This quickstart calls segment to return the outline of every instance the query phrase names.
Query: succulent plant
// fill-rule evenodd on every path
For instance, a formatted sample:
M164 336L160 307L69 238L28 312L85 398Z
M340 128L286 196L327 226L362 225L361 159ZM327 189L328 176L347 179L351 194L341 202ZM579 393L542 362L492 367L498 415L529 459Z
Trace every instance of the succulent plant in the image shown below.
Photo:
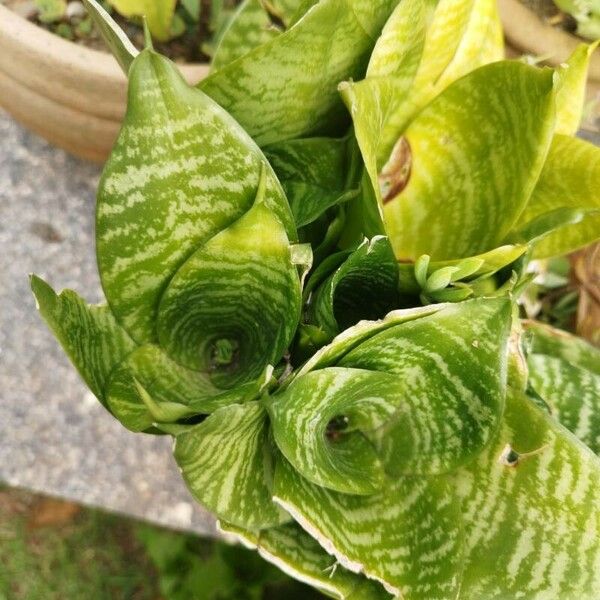
M31 279L40 312L93 392L110 413L131 431L174 436L174 455L192 495L218 517L221 529L234 535L287 572L335 598L367 599L598 598L600 579L600 351L568 334L519 317L519 300L531 280L526 267L531 259L561 255L597 240L600 230L600 149L575 137L582 108L589 48L583 45L559 71L502 60L502 38L494 0L288 0L266 38L259 19L274 19L266 3L244 2L221 42L212 74L195 88L187 86L173 64L149 47L138 54L92 0L87 3L130 81L125 123L99 184L96 227L98 264L107 304L90 306L72 291L55 292L37 276Z

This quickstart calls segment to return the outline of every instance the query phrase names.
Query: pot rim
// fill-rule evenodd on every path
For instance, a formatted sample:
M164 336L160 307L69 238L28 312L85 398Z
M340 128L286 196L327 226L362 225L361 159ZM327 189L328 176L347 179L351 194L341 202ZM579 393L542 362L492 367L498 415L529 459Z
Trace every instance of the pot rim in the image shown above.
M92 49L65 39L42 28L0 4L0 70L19 83L65 106L105 119L120 120L123 116L123 103L126 78L115 59L110 53ZM196 83L209 73L209 63L177 63L181 71L189 83Z

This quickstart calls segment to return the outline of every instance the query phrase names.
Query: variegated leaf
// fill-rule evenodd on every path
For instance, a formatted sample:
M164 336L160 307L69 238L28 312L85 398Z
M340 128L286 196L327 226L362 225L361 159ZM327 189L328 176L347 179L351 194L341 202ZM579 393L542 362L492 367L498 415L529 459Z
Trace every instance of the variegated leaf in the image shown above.
M258 399L264 380L259 380L237 387L233 390L224 392L213 385L208 374L188 369L171 360L158 346L147 344L136 349L112 372L106 391L108 405L111 411L125 427L133 431L144 431L159 422L164 424L192 416L210 414L222 406ZM140 392L140 385L153 402L149 407Z
M308 307L308 321L317 325L332 338L341 331L364 319L371 320L381 318L399 305L398 286L398 266L388 239L380 236L363 242L314 292Z
M529 199L543 165L552 136L554 95L551 70L541 70L514 62L499 62L480 68L452 84L420 113L400 138L390 160L381 172L385 180L380 177L385 225L397 257L411 261L423 254L429 254L433 260L446 260L472 256L498 246L514 225ZM396 177L402 177L402 185L397 185Z
M284 227L264 201L264 190L261 186L255 205L243 217L211 239L191 256L177 272L162 296L158 314L157 331L162 346L175 360L190 368L209 373L212 381L221 388L232 388L256 379L268 364L277 364L292 339L300 318L301 300L300 281L296 267L292 260L290 245Z
M268 0L244 0L231 19L226 30L221 37L210 67L215 71L243 56L255 48L261 46L282 33L286 29L297 12L303 0Z
M135 350L136 345L125 331L118 323L107 306L89 306L74 291L66 290L57 295L50 286L37 276L31 275L31 284L39 312L88 386L101 402L106 405L105 389L111 373L129 354Z
M465 537L464 569L460 598L467 600L521 598L529 600L562 599L595 600L600 586L600 541L600 511L598 500L600 485L600 464L597 458L545 412L522 394L509 392L503 424L494 441L477 459L455 474L456 488L461 498Z
M419 69L415 77L414 88L426 102L440 92L452 82L478 67L503 58L503 44L496 2L492 0L441 0L436 7L428 32Z
M381 582L394 597L427 600L455 599L459 595L461 570L462 530L460 506L453 489L443 478L417 478L401 477L380 493L368 496L358 496L333 492L312 484L298 475L285 460L277 463L274 487L274 500L291 514L297 522L346 568Z
M600 375L600 351L582 338L576 336L542 323L533 321L524 321L525 330L530 333L531 354L543 354L558 358L573 365L591 372Z
M508 298L494 298L480 298L446 306L436 313L381 331L355 347L337 361L340 367L374 370L393 374L401 382L402 394L396 400L396 411L383 427L367 435L377 449L389 474L437 473L447 471L475 455L491 438L503 409L506 382L507 348L512 316L512 304Z
M220 521L217 528L224 533L233 536L248 548L257 549L261 556L292 577L314 587L329 596L343 600L389 600L390 597L379 584L347 571L310 536L295 523L267 529L259 532L253 532Z
M292 140L264 147L265 154L282 184L291 207L297 227L301 228L317 220L327 209L349 200L358 194L357 182L353 181L353 172L351 143L348 138L335 139L322 137Z
M346 121L346 116L337 94L337 84L346 79L359 78L363 75L376 38L398 0L321 0L287 31L216 72L199 84L200 88L233 115L261 146L275 142L309 135L314 133L338 131Z
M596 453L600 453L600 351L581 339L569 334L541 324L526 323L527 331L532 335L531 344L531 352L528 358L529 370L529 384L550 408L554 417Z
M155 322L159 299L168 282L189 256L210 238L242 216L253 205L262 169L266 169L266 203L286 227L290 240L295 238L293 221L282 189L258 147L228 114L200 91L189 87L169 61L146 49L139 55L130 68L128 111L122 130L112 155L104 170L98 194L97 219L97 248L99 268L105 293L115 315L137 342L156 341Z
M252 402L241 405L234 405L217 410L202 423L175 437L174 455L185 481L191 492L198 501L220 518L235 525L252 530L265 528L285 523L290 517L271 502L271 485L273 470L272 448L268 433L268 424L266 412L258 403Z
M96 0L82 0L85 6L94 23L100 32L106 44L126 75L128 74L131 64L139 52L127 36L106 11Z
M552 413L558 420L596 453L600 453L600 375L591 372L576 366L559 358L541 354L533 354L528 357L530 384L551 409ZM597 362L600 363L600 355Z
M268 405L275 440L278 447L304 478L327 488L350 494L372 494L383 487L387 481L384 467L368 437L368 433L381 427L393 416L402 397L403 387L396 377L387 373L356 369L331 367L309 373L293 382L283 394L274 398Z
M438 3L407 0L399 4L385 28L373 52L365 80L357 83L349 82L340 87L341 94L352 115L360 148L378 200L381 205L379 176L399 137L415 114L450 83L471 70L502 58L502 42L498 35L500 29L495 0L444 0ZM400 174L391 173L392 179L403 178ZM395 188L399 182L395 181L391 183Z
M519 220L523 227L544 215L550 214L560 209L582 211L581 218L578 222L564 226L541 239L535 246L534 257L541 258L560 255L578 249L600 238L600 149L588 142L564 135L555 135L548 156L536 186Z
M318 351L294 374L293 379L315 370L337 365L338 361L351 350L371 337L394 326L430 315L435 314L449 305L440 304L406 309L402 309L391 312L383 319L379 321L362 321L339 334L332 342Z
M579 128L584 108L589 61L598 44L598 43L588 45L582 44L577 47L567 62L559 66L557 70L558 76L557 95L556 93L557 113L556 134L575 135Z
M383 487L386 473L395 476L447 472L476 455L493 436L503 410L506 379L507 345L512 313L512 303L506 298L488 299L484 298L447 306L433 314L388 327L362 340L336 359L336 368L326 368L297 376L284 391L274 396L268 407L276 443L286 458L308 480L336 491L365 495ZM339 337L332 345L340 345Z

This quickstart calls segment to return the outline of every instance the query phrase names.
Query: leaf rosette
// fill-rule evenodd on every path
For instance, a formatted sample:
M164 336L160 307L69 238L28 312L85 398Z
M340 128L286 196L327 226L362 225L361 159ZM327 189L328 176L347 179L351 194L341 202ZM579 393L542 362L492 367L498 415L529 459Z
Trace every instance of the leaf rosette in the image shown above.
M530 260L569 252L597 239L600 150L574 136L581 114L589 48L581 46L557 72L503 59L501 31L493 0L377 0L243 1L219 41L210 77L190 88L172 63L149 48L137 53L94 0L86 1L129 79L128 109L121 133L100 181L97 205L97 258L106 304L91 307L69 290L58 295L35 275L31 282L41 313L90 388L109 411L131 431L173 435L175 459L192 494L219 519L220 527L290 574L333 597L355 599L595 598L600 587L598 416L600 357L598 350L565 333L520 318L518 302L530 281Z

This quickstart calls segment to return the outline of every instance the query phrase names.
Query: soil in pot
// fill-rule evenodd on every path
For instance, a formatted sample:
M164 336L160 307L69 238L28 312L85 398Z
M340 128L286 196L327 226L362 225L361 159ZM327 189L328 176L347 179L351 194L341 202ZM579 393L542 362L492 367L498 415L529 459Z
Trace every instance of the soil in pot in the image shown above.
M209 0L198 0L199 14L197 19L186 10L183 5L178 4L176 15L177 28L172 39L164 43L154 41L154 45L159 52L177 62L196 63L209 62L214 49L215 42L230 16L242 0L223 0L219 4ZM4 5L26 19L47 30L66 39L93 49L105 51L106 47L100 35L86 11L82 2L78 0L71 0L66 4L66 8L62 14L49 12L45 14L36 0L0 0L0 4ZM138 49L142 49L144 45L144 36L141 21L134 19L127 19L114 10L107 1L101 2Z

